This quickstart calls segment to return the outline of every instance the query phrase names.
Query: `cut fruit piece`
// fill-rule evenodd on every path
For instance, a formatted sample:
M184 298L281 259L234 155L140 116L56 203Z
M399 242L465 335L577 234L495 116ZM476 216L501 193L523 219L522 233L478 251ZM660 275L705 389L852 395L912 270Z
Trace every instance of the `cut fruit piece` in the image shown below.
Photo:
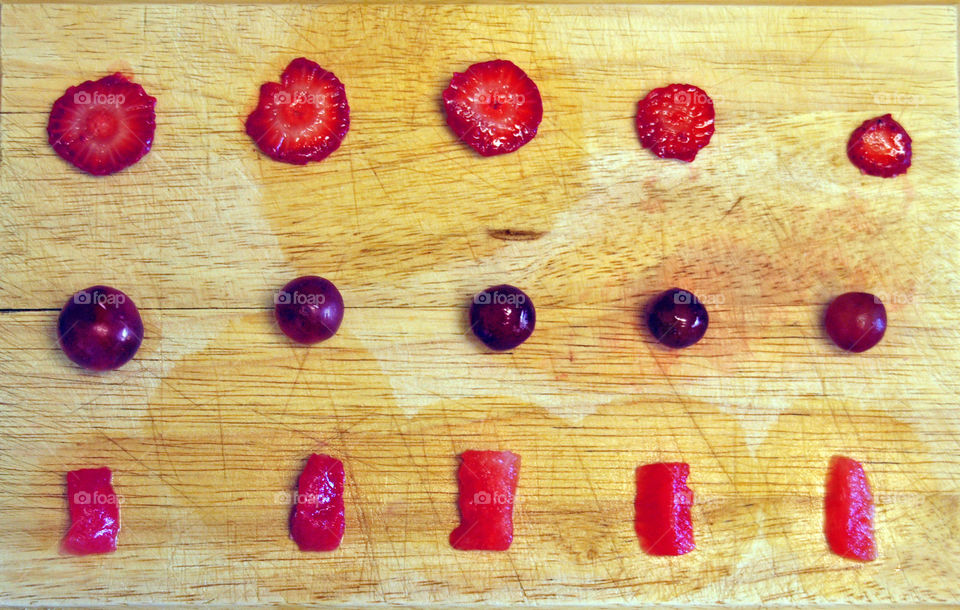
M112 473L108 467L75 470L67 473L67 491L71 525L62 542L61 549L65 552L77 555L100 554L114 552L117 547L117 538L120 527L119 504L111 483Z
M834 456L831 462L826 488L825 501L825 533L828 544L833 552L842 557L863 561L873 561L876 557L876 549L873 524L874 510L872 494L864 471L860 463L852 459L841 456Z
M291 537L303 551L332 551L339 547L345 531L345 521L343 496L345 475L342 461L327 455L312 454L299 478L298 487L290 522Z
M637 534L645 551L652 555L672 556L685 554L695 549L693 530L690 507L693 503L693 493L686 484L690 469L687 463L655 463L642 466L637 469L637 493L635 503L636 517L635 526Z
M543 115L543 107L540 93L535 83L517 66L509 61L499 59L472 65L463 73L455 73L442 97L446 113L447 122L457 136L484 157L513 152L534 138Z
M261 151L275 160L298 165L321 161L338 149L349 129L349 108L344 86L334 74L325 70L316 63L305 58L297 58L291 62L281 75L280 83L269 82L262 85L258 105L246 120L246 131Z
M462 523L450 534L450 544L458 550L480 550L503 551L509 548L513 539L513 508L520 464L520 457L508 451L466 451L461 456L461 464L458 472L459 486L459 506Z
M49 142L58 155L78 168L93 175L108 175L119 171L139 161L151 149L156 125L155 105L157 100L147 94L141 86L116 73L96 81L88 81L70 88L54 103L49 116L47 129Z
M688 162L693 161L699 151L709 143L714 131L715 112L712 99L700 88L687 84L672 84L666 87L654 89L639 102L636 125L642 145L661 158L673 158Z
M848 142L847 151L849 160L865 174L887 178L906 173L911 164L912 150L912 140L905 130L889 113L866 121L853 132Z

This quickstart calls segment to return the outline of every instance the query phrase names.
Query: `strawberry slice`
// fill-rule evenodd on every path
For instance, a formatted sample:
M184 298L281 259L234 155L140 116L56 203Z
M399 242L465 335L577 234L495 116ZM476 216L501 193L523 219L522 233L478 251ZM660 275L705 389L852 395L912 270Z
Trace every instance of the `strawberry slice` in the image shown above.
M246 131L261 151L275 160L298 165L321 161L338 149L349 128L349 108L344 87L337 77L314 62L304 58L297 58L290 63L281 75L280 83L268 82L261 86L258 106L247 118Z
M108 175L119 171L137 162L151 149L156 125L155 106L157 100L147 94L141 86L116 73L96 81L87 81L70 88L54 103L50 113L47 128L49 142L58 155L78 168L94 175Z
M459 486L459 505L462 523L450 533L450 545L460 550L480 550L503 551L509 549L513 539L513 508L521 457L508 451L466 451L461 456L461 464L458 472Z
M866 175L888 178L905 173L910 166L912 153L912 140L905 130L889 113L866 121L853 132L848 142L847 151L849 160Z
M110 553L116 550L118 533L120 528L119 503L111 483L112 473L108 467L73 470L67 473L67 493L71 525L62 542L61 548L64 552L79 555Z
M715 115L713 101L701 88L687 84L672 84L668 86L652 90L639 102L636 124L642 145L661 158L672 158L690 162L694 160L698 152L708 144L714 132L714 121Z
M484 157L508 153L516 150L534 138L543 115L543 107L540 93L535 83L517 66L509 61L499 59L472 65L463 73L455 73L442 97L446 113L447 122L457 136Z
M834 553L843 557L863 561L873 561L876 557L876 547L874 537L873 521L874 513L872 494L864 471L860 463L847 457L835 456L831 461L825 496L825 533L829 546Z
M691 468L685 463L654 463L639 467L636 472L637 482L635 529L646 552L652 555L673 556L685 554L695 549L690 507L693 503L693 492L685 485Z
M338 548L342 540L345 529L344 502L343 498L345 473L342 462L330 456L321 454L312 454L298 480L297 495L290 519L290 536L302 551L331 551Z

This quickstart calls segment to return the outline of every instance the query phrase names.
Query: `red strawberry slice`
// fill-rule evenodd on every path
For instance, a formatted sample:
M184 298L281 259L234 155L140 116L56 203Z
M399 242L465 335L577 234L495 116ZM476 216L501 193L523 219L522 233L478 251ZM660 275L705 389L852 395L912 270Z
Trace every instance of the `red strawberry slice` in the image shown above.
M637 493L635 501L636 518L635 523L636 532L646 552L652 555L676 556L687 553L695 549L690 508L693 503L693 492L685 485L690 469L687 463L655 463L642 466L637 469Z
M543 115L543 107L540 93L535 83L517 66L509 61L499 59L472 65L463 73L455 73L442 97L446 113L447 122L458 137L484 157L508 153L516 150L534 138Z
M887 178L905 173L910 166L912 153L912 140L904 129L889 113L866 121L853 132L848 142L847 151L849 160L865 174Z
M344 86L337 77L314 62L304 58L297 58L290 63L281 75L280 83L268 82L261 86L258 106L247 118L246 131L261 151L275 160L298 165L321 161L338 149L349 129L349 108Z
M327 455L312 454L299 478L297 495L290 521L290 529L291 537L303 551L330 551L338 548L342 540L345 529L344 503L343 498L345 474L342 461Z
M520 463L520 457L508 451L466 451L461 456L461 464L458 472L459 486L459 505L462 523L450 534L450 544L458 550L482 550L503 551L510 547L513 537L513 508Z
M117 549L117 537L120 527L118 500L111 483L112 473L108 467L75 470L67 473L67 491L71 525L62 543L62 551L79 555L109 553Z
M876 557L876 550L873 525L874 512L872 494L864 471L860 463L847 457L835 456L831 462L825 494L825 532L828 544L833 552L839 556L862 561L873 561Z
M708 144L714 132L714 121L715 115L713 101L701 88L687 84L672 84L666 87L651 90L639 103L636 124L642 145L661 158L672 158L690 162L694 160L698 152Z
M70 88L52 105L47 128L49 142L58 155L78 168L94 175L108 175L119 171L137 162L151 149L156 123L155 109L156 99L148 95L141 86L116 73L96 81L88 81Z

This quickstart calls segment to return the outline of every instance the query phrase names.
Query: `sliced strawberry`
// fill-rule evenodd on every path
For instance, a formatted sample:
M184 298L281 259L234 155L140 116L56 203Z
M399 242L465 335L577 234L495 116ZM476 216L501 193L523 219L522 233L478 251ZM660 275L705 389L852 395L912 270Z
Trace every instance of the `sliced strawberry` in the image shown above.
M651 90L639 103L636 124L642 145L661 158L673 158L688 162L694 161L698 151L708 144L714 132L714 121L715 115L713 101L701 88L687 84L672 84L666 87Z
M847 457L835 456L831 462L827 482L825 498L825 532L828 544L833 552L840 556L861 561L870 561L876 559L876 549L873 525L874 510L872 494L864 471L860 463Z
M459 486L459 505L462 523L450 533L450 544L458 550L480 550L503 551L509 548L513 539L513 508L521 457L508 451L466 451L461 456L461 464L458 472Z
M94 175L105 175L117 172L137 162L151 149L156 123L155 109L156 99L148 95L141 86L116 73L96 81L88 81L70 88L54 103L50 113L47 130L50 144L61 157L80 169Z
M521 69L511 62L500 59L471 65L464 73L455 73L448 87L442 94L448 124L458 137L483 156L491 156L512 152L533 139L542 120L543 108L540 93L536 85Z
M290 63L281 75L280 83L269 82L262 85L257 108L247 118L246 131L261 151L275 160L298 165L321 161L338 149L349 128L349 108L344 86L337 77L314 62L304 58L297 58Z
M912 153L912 140L904 129L889 113L882 116L865 121L852 133L848 142L847 151L850 161L865 174L888 178L905 173L910 166Z

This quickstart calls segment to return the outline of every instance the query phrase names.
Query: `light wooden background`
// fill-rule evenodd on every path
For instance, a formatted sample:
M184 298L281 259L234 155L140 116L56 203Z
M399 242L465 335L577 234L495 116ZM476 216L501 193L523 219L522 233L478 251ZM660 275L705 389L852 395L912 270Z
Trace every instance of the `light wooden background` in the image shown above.
M2 8L0 150L0 602L57 604L202 601L454 604L791 603L960 601L960 494L958 207L957 7L861 8L622 6L90 6L5 4ZM128 171L100 180L72 170L46 145L46 113L66 87L116 70L129 73L160 101L154 151ZM334 71L347 87L353 122L343 147L323 164L296 168L259 155L242 129L260 85L301 54ZM539 83L546 110L538 137L515 154L484 160L456 141L445 124L438 97L454 71L496 56L514 60ZM514 547L502 555L456 552L446 539L456 522L455 455L468 448L507 448L522 456ZM73 290L104 282L126 291L141 308L148 334L135 360L117 373L90 374L73 367L55 346L56 313ZM682 558L645 557L632 530L635 466L660 459L690 462L698 550ZM633 124L636 100L670 81L697 83L717 102L716 136L692 165L659 160L640 148ZM829 555L822 536L821 500L827 461L836 452L862 460L876 493L879 560L864 566ZM301 554L287 537L288 495L306 456L315 450L341 457L347 470L347 534L333 554ZM70 558L56 552L67 521L63 474L68 469L109 464L123 500L120 551L109 557ZM321 274L338 284L348 308L336 338L314 348L293 347L271 322L271 293L298 274ZM466 332L468 295L500 281L521 286L536 302L539 323L532 339L511 354L486 353ZM680 353L660 349L643 331L637 314L648 297L674 284L692 290L708 303L712 322L704 342ZM845 158L845 139L862 120L890 111L914 137L914 164L906 176L889 181L862 176ZM825 339L819 316L833 295L858 288L884 296L890 327L880 346L863 355L842 354Z

